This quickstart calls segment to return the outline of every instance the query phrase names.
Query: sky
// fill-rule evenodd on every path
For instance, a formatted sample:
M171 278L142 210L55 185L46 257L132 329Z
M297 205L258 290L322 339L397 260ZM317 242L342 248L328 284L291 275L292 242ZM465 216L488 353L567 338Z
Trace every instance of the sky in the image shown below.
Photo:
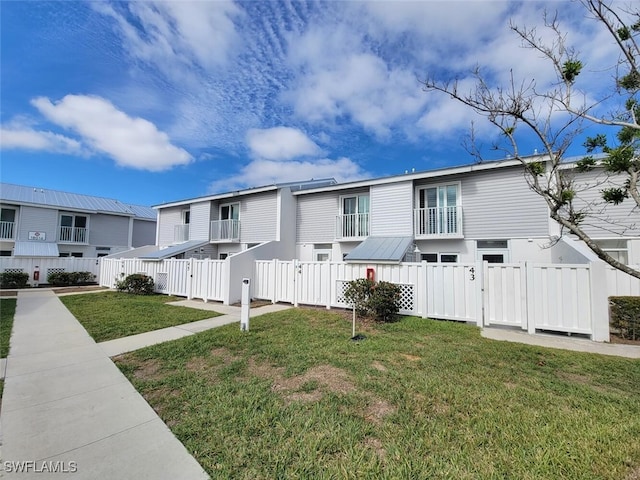
M586 67L578 86L587 98L597 95L612 74L610 68L618 53L575 2L429 1L312 2L300 1L187 1L82 2L72 1L0 1L1 60L0 87L0 179L4 182L119 199L133 204L150 205L281 182L332 177L341 182L468 164L475 161L463 146L473 120L475 138L491 160L503 157L488 148L498 136L485 120L443 94L423 91L422 79L458 79L461 86L469 86L471 71L478 65L495 84L505 83L513 73L516 79L534 79L539 86L548 85L555 80L552 69L533 51L524 49L508 25L541 26L543 11L556 12L570 44L578 47ZM521 150L533 152L539 145L529 137L522 139ZM577 155L584 153L579 144L569 151Z

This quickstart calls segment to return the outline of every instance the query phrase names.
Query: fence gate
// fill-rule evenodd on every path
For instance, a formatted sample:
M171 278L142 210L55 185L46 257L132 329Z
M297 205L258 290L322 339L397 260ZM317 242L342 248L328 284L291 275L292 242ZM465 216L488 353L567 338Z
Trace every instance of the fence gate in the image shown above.
M461 264L433 264L427 263L426 268L426 316L430 318L462 321L478 323L482 321L482 286L481 263Z
M484 326L494 325L513 326L527 329L527 292L526 269L523 264L493 264L483 263L483 275L484 289L483 293L484 315Z

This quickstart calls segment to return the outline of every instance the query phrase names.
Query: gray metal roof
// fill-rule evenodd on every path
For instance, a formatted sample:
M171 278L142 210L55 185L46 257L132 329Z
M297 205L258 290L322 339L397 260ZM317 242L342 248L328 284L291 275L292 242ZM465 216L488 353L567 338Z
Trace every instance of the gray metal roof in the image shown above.
M59 252L57 243L38 241L26 241L24 242L16 242L14 248L14 257L59 257Z
M208 241L196 240L192 240L176 245L172 246L147 254L138 257L143 260L148 260L157 261L169 258L182 253L186 252L187 250L194 249L200 247L209 243Z
M345 257L345 261L350 262L367 262L400 263L413 243L413 237L367 237L361 244L356 247Z
M61 209L78 210L100 213L119 214L144 219L157 219L157 212L153 209L145 206L126 204L114 199L72 193L40 188L2 183L0 183L0 202L9 203L35 205L41 205L51 207L56 207Z

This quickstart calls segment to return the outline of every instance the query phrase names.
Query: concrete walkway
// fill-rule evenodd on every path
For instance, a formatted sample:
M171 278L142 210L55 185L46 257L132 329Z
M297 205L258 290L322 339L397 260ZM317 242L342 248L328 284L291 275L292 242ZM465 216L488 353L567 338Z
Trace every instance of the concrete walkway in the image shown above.
M145 347L195 334L207 330L228 324L240 322L240 307L228 306L215 303L206 303L194 300L185 300L172 302L168 304L213 311L226 314L214 318L202 320L180 325L103 342L98 345L110 357L129 352ZM251 309L250 318L269 313L293 308L289 305L282 305L274 304Z
M104 352L49 289L19 292L9 356L7 360L4 392L0 414L2 430L2 472L7 478L134 479L207 479L208 475L188 452ZM10 473L24 461L21 466L29 473ZM52 469L70 473L40 473Z
M640 359L640 346L608 343L594 342L588 339L551 334L543 334L539 333L532 335L520 330L501 328L483 328L481 334L483 337L495 340L514 342L531 345L575 351L630 358L636 359Z

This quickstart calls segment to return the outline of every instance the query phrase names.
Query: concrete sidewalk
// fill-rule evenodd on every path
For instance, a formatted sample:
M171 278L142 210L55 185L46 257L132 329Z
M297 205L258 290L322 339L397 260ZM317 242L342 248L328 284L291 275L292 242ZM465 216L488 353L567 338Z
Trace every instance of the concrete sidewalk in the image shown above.
M565 336L554 334L545 334L539 333L533 335L521 330L493 327L495 328L484 328L481 330L481 335L485 338L502 341L506 341L552 348L614 356L636 359L640 359L640 346L596 342L583 338Z
M7 478L139 479L204 479L209 477L105 353L49 289L19 292L8 360L0 419L2 430L2 467ZM10 472L20 466L29 472L19 473ZM53 469L70 473L41 473Z
M228 324L240 322L240 307L228 306L215 303L206 303L194 300L175 301L168 304L218 312L227 314L216 317L139 334L103 342L98 345L107 355L111 357L143 348L149 346L180 338ZM251 318L268 313L280 311L293 308L289 305L282 305L274 304L251 309L250 316Z

